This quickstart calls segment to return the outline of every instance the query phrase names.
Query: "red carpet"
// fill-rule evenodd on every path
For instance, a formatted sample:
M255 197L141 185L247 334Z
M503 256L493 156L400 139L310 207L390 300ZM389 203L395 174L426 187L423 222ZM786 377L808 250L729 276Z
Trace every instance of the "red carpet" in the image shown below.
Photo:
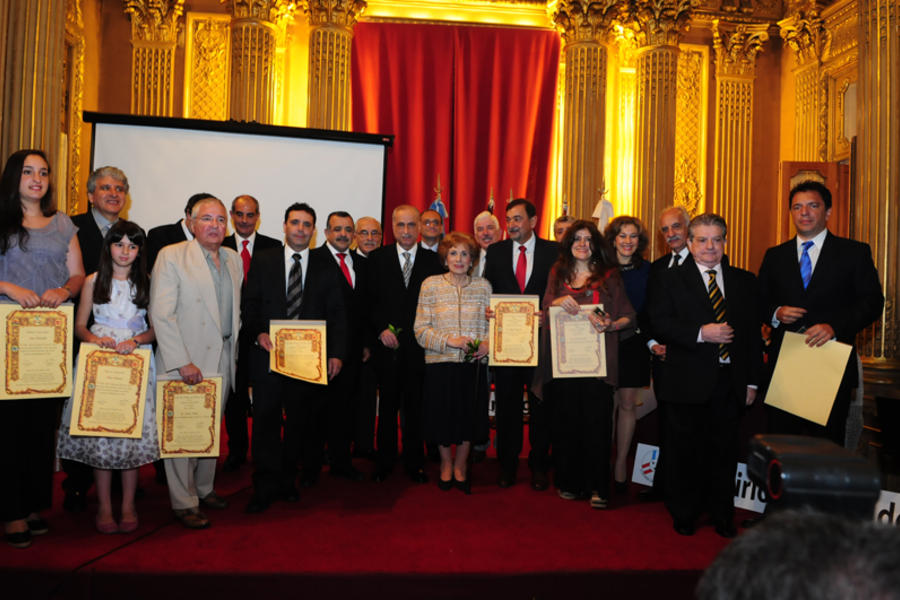
M594 511L584 502L561 501L553 491L533 492L527 484L527 468L520 468L519 484L505 491L495 486L496 462L491 458L474 468L473 494L467 497L457 490L442 492L432 483L414 486L399 469L385 484L355 483L323 475L316 487L302 491L298 504L275 503L265 514L253 516L242 513L250 497L249 468L217 475L217 491L232 502L227 510L207 513L214 524L206 531L187 531L172 519L165 488L152 481L152 468L144 467L141 483L146 495L137 502L142 526L134 534L106 536L93 532L93 497L87 513L72 515L61 510L62 491L56 495L56 507L46 515L52 532L37 539L28 551L0 546L0 574L5 597L94 598L162 598L168 600L202 593L207 598L269 597L275 594L310 597L455 598L459 597L528 598L569 597L577 593L592 597L689 598L701 572L727 543L706 526L690 539L675 534L663 505L638 503L636 485L626 497L613 498L610 510ZM356 461L358 469L372 470L368 461ZM436 465L429 465L429 475L436 478ZM21 596L6 595L12 589Z

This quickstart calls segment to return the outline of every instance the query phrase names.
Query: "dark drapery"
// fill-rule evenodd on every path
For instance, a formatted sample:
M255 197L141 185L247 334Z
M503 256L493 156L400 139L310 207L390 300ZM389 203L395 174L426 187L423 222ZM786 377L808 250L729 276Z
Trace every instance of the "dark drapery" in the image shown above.
M395 145L389 152L386 191L385 216L397 205L408 202L424 210L433 201L435 181L440 174L443 200L450 214L447 229L471 231L474 216L485 208L492 186L496 202L495 214L502 216L511 189L515 197L525 196L534 202L540 214L548 193L560 44L558 35L552 31L483 27L373 23L358 23L355 28L352 59L353 130L395 135ZM386 241L390 241L390 227L385 227Z

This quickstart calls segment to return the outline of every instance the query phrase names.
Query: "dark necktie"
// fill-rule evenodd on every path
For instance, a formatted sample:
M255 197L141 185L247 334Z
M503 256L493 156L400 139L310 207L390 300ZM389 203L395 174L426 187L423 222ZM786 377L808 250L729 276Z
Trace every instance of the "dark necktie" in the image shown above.
M681 259L681 255L678 253L673 253L673 258L672 263L670 268L678 267L680 264Z
M291 319L299 318L303 292L301 257L299 253L292 254L293 263L289 273L287 295L287 317Z
M527 262L526 253L526 249L524 245L519 245L519 254L516 267L515 274L521 293L524 293L526 285Z
M340 267L347 281L351 288L353 287L353 283L352 276L350 272L349 268L345 261L346 253L336 253L340 261Z
M242 240L242 249L240 255L242 259L243 265L244 279L246 280L250 266L251 256L248 249L249 240Z
M814 245L812 240L802 243L802 254L800 258L800 268L804 289L807 288L811 278L812 272L812 266L810 257L808 253L810 248Z
M402 274L404 282L405 287L408 287L410 280L412 268L411 255L410 251L404 251L402 254L404 258L404 262L402 266Z
M714 269L706 270L708 277L708 293L714 312L716 323L724 323L726 308L724 298L716 282L716 272ZM725 344L719 344L719 356L722 361L728 359L729 354Z

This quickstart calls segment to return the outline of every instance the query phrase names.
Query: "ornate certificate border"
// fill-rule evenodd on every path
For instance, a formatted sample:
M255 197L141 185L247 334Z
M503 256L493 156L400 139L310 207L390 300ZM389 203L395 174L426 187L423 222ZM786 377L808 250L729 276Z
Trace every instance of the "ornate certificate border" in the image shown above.
M328 381L327 368L327 346L326 321L298 320L286 320L278 321L272 320L270 324L270 334L274 347L270 355L270 369L274 372L296 379L312 383L327 385ZM293 341L311 343L310 369L314 375L294 370L290 367L285 352L286 344Z
M71 372L72 336L74 317L74 310L72 304L64 304L54 309L41 308L25 309L16 304L0 303L0 319L2 323L0 330L0 345L4 349L0 359L2 363L3 385L0 389L0 400L9 399L50 398L70 395L72 390ZM57 370L62 381L55 381L43 387L21 382L30 367L22 360L21 347L21 339L23 330L29 327L53 327L53 344L59 347L60 356L58 363L52 366L53 370ZM43 362L39 367L44 368L47 362Z
M575 365L571 367L566 367L570 342L566 338L564 325L569 322L583 322L586 327L593 329L588 320L588 315L595 307L603 305L582 305L581 310L578 314L572 315L560 307L550 307L550 337L553 378L605 377L606 370L605 333L597 333L595 346L591 350L597 355L596 366L592 367L587 365Z
M539 308L539 296L511 295L492 295L490 301L491 308L494 312L494 318L490 320L489 329L489 366L536 366L538 362L538 340L539 322L537 315ZM504 340L504 323L506 317L513 314L518 315L526 314L526 326L531 328L532 334L530 340L514 340L514 345L525 345L528 349L528 357L504 355L504 341L509 345L512 340Z
M141 438L149 371L150 351L146 349L137 349L132 353L123 355L111 350L101 348L93 344L82 344L78 364L76 379L79 383L73 402L70 430L72 435L135 438ZM105 366L129 370L129 385L133 387L133 396L129 398L129 424L123 427L107 425L97 423L90 425L96 406L97 387L104 385L98 376L100 368Z
M220 412L222 377L206 377L200 384L190 385L179 379L157 380L157 413L158 435L161 458L217 457L219 453L219 432L221 424L221 410ZM201 446L187 446L175 438L175 405L179 400L184 401L184 396L199 394L204 395L200 407L209 414L209 423L208 427L209 437Z

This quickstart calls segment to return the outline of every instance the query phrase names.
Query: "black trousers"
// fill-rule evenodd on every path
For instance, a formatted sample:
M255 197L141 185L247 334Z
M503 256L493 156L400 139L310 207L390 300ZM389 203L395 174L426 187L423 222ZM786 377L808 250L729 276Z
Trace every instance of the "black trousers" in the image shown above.
M240 339L237 365L235 386L226 403L224 413L225 426L228 437L228 448L229 456L234 456L240 459L245 459L249 448L248 419L250 408L249 388L250 384L249 378L250 364L249 356L253 346Z
M327 441L333 468L344 469L351 466L351 444L355 422L355 408L361 363L359 351L354 350L354 356L344 361L340 372L329 384L327 388Z
M737 443L740 408L731 388L731 367L720 367L713 394L707 402L694 404L675 401L668 403L666 411L666 464L664 488L666 505L674 520L693 522L704 512L709 512L715 523L731 523L734 516L734 490L737 456Z
M375 360L373 355L366 363L361 363L359 373L355 404L354 446L356 450L366 452L373 451L375 447L375 433L377 394L377 378L374 365Z
M495 383L497 452L501 470L514 475L518 465L518 458L523 446L523 409L525 388L530 386L533 376L533 368L523 367L495 367L494 372ZM529 392L530 417L529 422L529 440L531 447L529 455L529 466L534 471L547 471L550 466L550 451L552 426L551 407L552 400L546 398L539 400Z
M610 462L612 435L613 387L596 378L574 378L570 379L555 379L549 385L545 385L545 394L552 397L553 407L554 433L553 440L556 486L561 490L578 494L583 493L598 492L601 497L609 498L610 476Z
M254 387L254 406L252 454L254 468L253 481L255 493L271 499L286 487L294 485L297 475L298 463L302 460L304 471L319 473L322 463L322 450L324 442L326 396L324 387L295 380L274 373L267 373L257 378Z
M0 401L0 520L5 522L23 519L31 513L50 508L52 495L53 462L56 442L56 429L62 399L47 399L10 400Z
M379 408L377 430L377 466L379 470L391 470L398 456L398 415L403 411L402 446L404 467L410 472L423 468L425 460L423 436L423 408L422 391L424 379L424 357L420 351L409 346L415 342L404 341L396 351L381 346L376 352L376 365L379 389Z

